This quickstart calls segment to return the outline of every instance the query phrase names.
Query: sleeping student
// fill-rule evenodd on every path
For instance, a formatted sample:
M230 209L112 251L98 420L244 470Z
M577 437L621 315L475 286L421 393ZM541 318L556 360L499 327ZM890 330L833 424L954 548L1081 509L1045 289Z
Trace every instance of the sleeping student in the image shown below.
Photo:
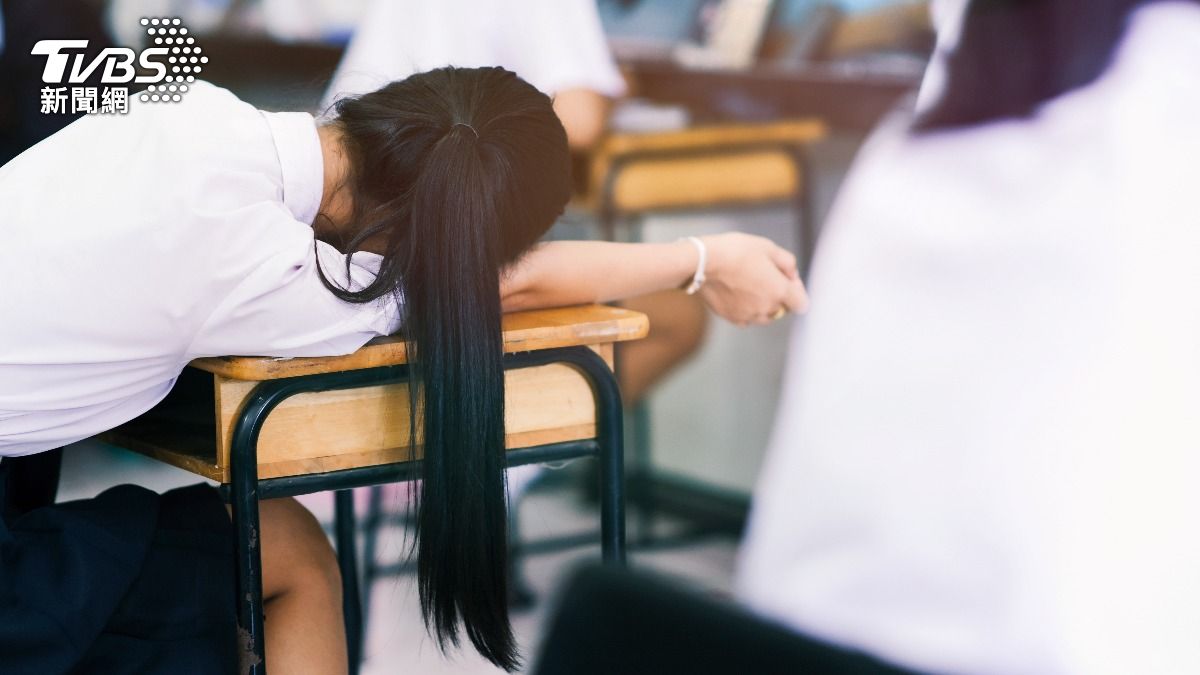
M487 658L509 670L519 663L506 609L503 390L500 321L502 311L612 300L703 281L699 295L715 313L740 324L768 322L780 310L803 310L806 300L791 255L766 240L734 233L664 244L536 243L563 209L569 194L567 138L548 97L503 68L444 68L412 76L336 105L336 118L320 127L308 113L262 113L219 87L197 81L179 104L132 103L127 116L85 117L0 168L0 239L0 456L30 455L72 443L134 418L163 398L189 359L212 355L321 356L352 352L373 337L402 330L419 356L413 383L422 393L425 456L419 524L418 548L420 593L427 623L442 646L464 635ZM0 522L0 650L6 672L232 673L238 657L230 523L216 491L203 485L161 495L125 485L91 500L40 508ZM268 659L280 672L328 675L347 671L336 564L312 516L288 499L261 505Z

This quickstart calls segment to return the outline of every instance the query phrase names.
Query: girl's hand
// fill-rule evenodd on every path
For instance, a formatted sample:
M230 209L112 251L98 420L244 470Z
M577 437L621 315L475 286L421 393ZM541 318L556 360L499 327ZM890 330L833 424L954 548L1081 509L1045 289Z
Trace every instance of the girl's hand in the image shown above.
M781 308L789 312L802 313L808 308L808 297L798 274L796 257L765 238L735 232L701 237L708 250L706 281L698 293L712 311L736 325L767 324L777 318Z

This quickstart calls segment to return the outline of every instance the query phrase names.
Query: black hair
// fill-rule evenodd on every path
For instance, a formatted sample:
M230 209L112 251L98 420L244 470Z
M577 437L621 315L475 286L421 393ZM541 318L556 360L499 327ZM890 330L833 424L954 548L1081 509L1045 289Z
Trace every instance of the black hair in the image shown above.
M939 99L915 124L916 131L929 131L978 124L1001 119L1030 116L1040 104L1094 81L1107 69L1126 29L1129 18L1136 9L1158 0L972 0L965 14L959 45L948 58L946 86Z
M411 372L410 399L414 459L418 437L422 439L422 479L417 502L416 542L419 596L425 623L441 648L459 644L459 627L483 656L508 671L520 665L507 610L507 531L504 462L505 441L500 289L500 274L532 246L562 212L570 193L569 154L565 132L545 94L502 68L443 68L411 76L371 93L337 101L335 125L349 159L353 238L344 247L352 253L370 239L387 241L381 267L372 284L353 292L324 280L327 287L341 299L361 303L392 295L401 308Z

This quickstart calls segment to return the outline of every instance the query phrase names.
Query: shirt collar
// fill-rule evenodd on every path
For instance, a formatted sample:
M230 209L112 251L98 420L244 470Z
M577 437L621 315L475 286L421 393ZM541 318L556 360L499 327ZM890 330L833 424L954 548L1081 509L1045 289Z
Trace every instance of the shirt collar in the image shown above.
M320 142L313 116L303 112L264 112L263 114L271 131L280 163L283 182L283 199L285 205L297 220L309 224L313 222L319 209L323 188L323 175L324 165Z

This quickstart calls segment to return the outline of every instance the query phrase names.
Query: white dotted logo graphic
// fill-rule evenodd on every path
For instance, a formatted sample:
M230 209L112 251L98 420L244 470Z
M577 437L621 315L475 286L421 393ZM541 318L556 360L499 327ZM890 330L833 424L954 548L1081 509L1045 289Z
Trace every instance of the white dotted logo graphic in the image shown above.
M85 39L46 39L37 41L30 51L31 56L45 58L40 96L42 114L125 114L130 97L136 95L141 101L149 103L172 103L181 101L208 64L209 58L179 17L144 17L140 21L149 40L141 50L125 47L106 47L93 56L86 53L90 42ZM130 85L146 87L141 93L130 95Z
M149 85L145 91L138 96L140 100L146 102L180 102L197 76L201 74L209 60L179 17L153 18L147 17L140 20L155 48L165 50L168 55L166 61L167 73L161 83Z

